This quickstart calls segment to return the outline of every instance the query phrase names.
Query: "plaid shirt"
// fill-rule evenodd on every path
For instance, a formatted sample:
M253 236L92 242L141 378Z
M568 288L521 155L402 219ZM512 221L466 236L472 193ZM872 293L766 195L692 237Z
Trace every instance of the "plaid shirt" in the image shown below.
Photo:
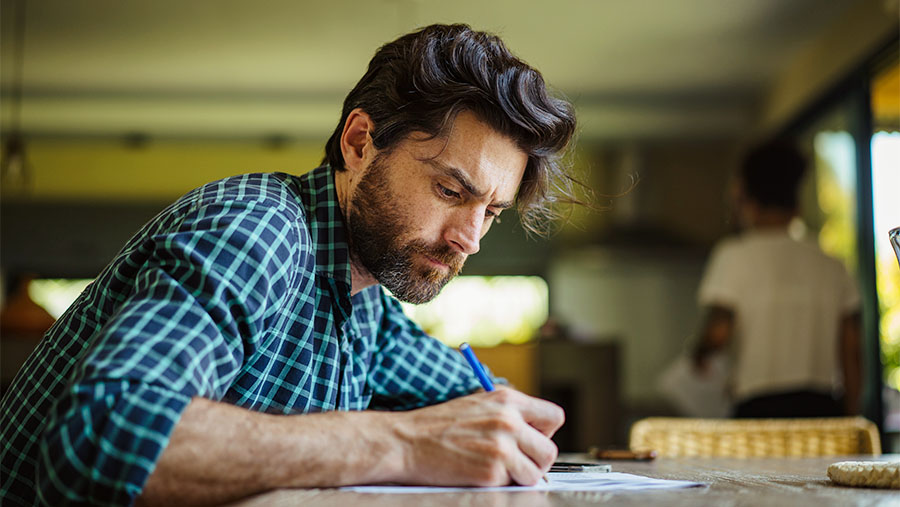
M446 400L478 389L477 381L460 354L429 337L403 315L400 304L376 285L351 296L348 246L331 169L325 165L301 177L277 173L245 175L214 182L187 194L143 227L48 332L3 399L0 432L0 494L4 504L130 504L140 492L191 397L200 396L267 413L292 414L337 410L408 409Z

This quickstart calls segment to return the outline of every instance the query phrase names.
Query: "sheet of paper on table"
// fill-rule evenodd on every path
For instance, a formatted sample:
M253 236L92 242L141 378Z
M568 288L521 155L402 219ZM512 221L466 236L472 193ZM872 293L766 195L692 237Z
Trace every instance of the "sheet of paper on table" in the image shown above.
M671 489L703 486L703 484L694 482L656 479L625 473L609 472L611 473L547 473L549 483L541 482L535 486L514 486L475 488L453 487L384 486L359 486L340 488L343 490L364 493L435 493L489 491L610 491Z

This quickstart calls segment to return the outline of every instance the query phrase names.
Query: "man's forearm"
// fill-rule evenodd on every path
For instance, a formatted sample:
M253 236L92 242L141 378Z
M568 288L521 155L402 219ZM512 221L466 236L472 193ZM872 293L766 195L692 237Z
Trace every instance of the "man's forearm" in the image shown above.
M289 416L261 414L221 403L195 398L184 412L143 491L138 503L216 504L281 487L330 487L354 484L390 482L431 485L498 486L512 483L535 485L557 457L557 448L550 438L564 422L564 412L557 406L507 388L465 396L443 403L406 412L342 412Z
M196 397L185 410L142 493L138 504L166 504L176 501L181 504L217 504L280 487L311 487L378 482L397 475L402 464L401 449L390 440L389 414L376 412L336 412L292 416L270 415Z

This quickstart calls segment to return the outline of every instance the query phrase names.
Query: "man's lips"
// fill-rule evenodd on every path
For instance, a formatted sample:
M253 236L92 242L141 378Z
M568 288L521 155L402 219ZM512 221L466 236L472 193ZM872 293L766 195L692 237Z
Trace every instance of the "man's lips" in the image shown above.
M426 255L424 257L432 264L443 269L447 270L451 269L449 265L438 260L430 256Z

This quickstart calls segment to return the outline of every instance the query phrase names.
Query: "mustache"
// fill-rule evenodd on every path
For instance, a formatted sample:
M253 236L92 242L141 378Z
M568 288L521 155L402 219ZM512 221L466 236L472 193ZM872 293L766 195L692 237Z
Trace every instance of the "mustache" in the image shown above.
M462 268L467 256L456 251L446 244L442 245L432 246L420 241L410 245L415 252L425 255L439 262L447 265L451 268L451 272L458 272Z

